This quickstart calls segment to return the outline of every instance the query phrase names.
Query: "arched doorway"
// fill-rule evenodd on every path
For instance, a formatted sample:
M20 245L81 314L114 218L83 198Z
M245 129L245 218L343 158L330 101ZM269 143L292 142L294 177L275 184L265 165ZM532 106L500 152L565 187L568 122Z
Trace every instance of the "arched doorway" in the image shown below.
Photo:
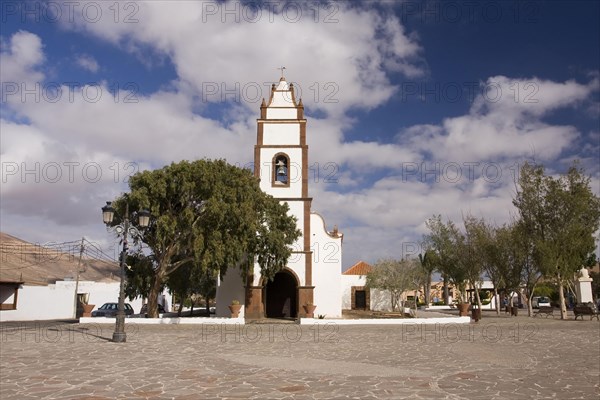
M298 285L296 277L289 271L284 270L277 273L272 281L268 281L265 288L265 303L266 316L270 318L297 318L297 289Z

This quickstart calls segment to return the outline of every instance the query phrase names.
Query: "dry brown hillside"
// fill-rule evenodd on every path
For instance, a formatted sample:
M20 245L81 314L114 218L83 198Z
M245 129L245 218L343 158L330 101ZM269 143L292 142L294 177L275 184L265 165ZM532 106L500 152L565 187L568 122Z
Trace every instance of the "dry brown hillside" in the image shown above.
M45 285L57 281L76 277L79 255L80 244L76 242L64 244L50 244L45 246L30 243L5 233L0 232L0 281L21 281L31 285ZM112 281L119 279L119 272L118 263L113 261L107 261L91 256L98 253L90 245L82 257L80 269L80 279L95 281Z

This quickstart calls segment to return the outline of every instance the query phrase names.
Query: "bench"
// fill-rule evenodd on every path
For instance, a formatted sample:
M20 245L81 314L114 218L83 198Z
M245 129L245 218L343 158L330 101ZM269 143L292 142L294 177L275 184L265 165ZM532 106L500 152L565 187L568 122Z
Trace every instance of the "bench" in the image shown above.
M573 311L575 315L575 321L580 315L582 320L584 315L590 315L590 321L594 318L599 319L598 315L598 311L596 307L593 303L589 303L587 304L578 304L574 307Z
M554 313L553 315L554 310L553 307L549 306L541 306L534 315L534 317L535 317L539 315L543 315L547 318L548 316L552 316L554 319Z

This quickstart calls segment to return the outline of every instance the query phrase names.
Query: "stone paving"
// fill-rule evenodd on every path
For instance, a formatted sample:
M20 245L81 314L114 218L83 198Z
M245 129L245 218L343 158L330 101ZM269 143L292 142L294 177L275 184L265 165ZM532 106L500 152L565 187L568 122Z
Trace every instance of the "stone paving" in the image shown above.
M114 326L101 324L37 323L0 323L0 399L344 399L600 399L600 322L587 320L582 321L499 316L484 313L484 319L477 323L462 325L340 326L332 325L318 326L290 324L208 325L129 325L127 343L110 343Z

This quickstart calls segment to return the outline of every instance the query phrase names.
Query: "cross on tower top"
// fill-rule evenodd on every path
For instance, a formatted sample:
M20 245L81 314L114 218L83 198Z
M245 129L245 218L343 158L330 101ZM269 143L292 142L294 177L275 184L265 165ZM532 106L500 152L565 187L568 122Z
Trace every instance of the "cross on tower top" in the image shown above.
M287 69L285 68L287 67L283 66L281 67L275 68L281 71L281 79L284 79L283 70Z

